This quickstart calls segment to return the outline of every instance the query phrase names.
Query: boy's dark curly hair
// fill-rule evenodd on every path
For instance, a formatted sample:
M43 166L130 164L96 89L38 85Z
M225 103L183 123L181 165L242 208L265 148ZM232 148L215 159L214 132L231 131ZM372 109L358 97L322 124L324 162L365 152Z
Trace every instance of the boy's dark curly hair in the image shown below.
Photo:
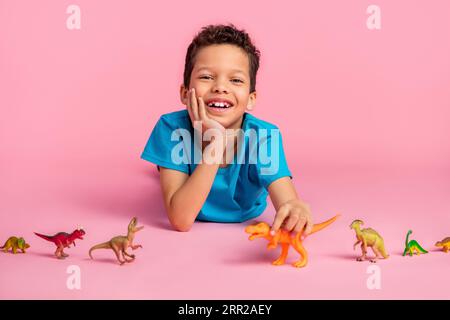
M187 89L189 86L191 74L195 63L196 56L199 50L204 47L215 44L230 44L235 45L242 49L247 53L249 60L250 88L250 92L254 92L256 87L256 76L259 66L260 52L253 44L248 34L243 30L238 30L233 24L225 25L220 24L218 25L209 25L203 28L194 38L188 48L185 61L184 76L184 85Z

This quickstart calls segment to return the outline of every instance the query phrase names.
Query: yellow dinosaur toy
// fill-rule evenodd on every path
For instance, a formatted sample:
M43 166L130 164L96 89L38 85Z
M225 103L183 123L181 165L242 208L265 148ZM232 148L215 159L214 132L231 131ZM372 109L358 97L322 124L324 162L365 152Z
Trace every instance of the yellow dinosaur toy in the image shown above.
M375 263L378 258L382 257L386 260L389 256L385 249L384 242L383 238L373 229L370 228L360 229L360 226L364 224L362 220L355 220L351 223L350 228L355 230L356 234L357 241L354 245L354 250L359 243L361 243L362 256L357 258L357 261L362 261L366 260L367 251L367 247L371 247L376 256L375 258L370 260L370 262Z
M269 241L270 241L267 247L269 250L277 247L278 243L281 243L282 251L280 257L271 263L274 265L281 265L285 263L289 248L291 246L301 255L301 259L293 263L293 266L298 268L305 267L308 261L308 256L306 251L302 244L301 236L302 232L297 233L294 237L289 232L280 228L274 236L270 235L271 228L266 222L261 222L256 224L250 225L245 228L245 232L250 234L249 240L253 240L257 238L264 238ZM321 230L335 221L340 215L338 215L322 223L314 225L311 234Z
M6 254L10 248L11 250L12 248L12 253L15 254L17 253L17 250L21 250L24 253L26 253L26 249L27 249L31 246L25 242L24 238L20 237L20 238L13 236L12 236L5 242L4 246L0 247L1 250L2 248Z
M442 247L444 252L447 253L450 251L450 237L448 237L440 241L436 242L435 246L438 247Z

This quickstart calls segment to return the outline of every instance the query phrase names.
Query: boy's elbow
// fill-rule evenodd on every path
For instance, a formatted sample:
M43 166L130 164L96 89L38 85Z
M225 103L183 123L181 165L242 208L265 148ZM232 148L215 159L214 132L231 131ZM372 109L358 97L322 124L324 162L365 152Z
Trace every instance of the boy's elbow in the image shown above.
M190 230L192 226L193 225L173 225L173 227L174 227L176 231L182 232L186 232L190 231Z
M192 228L193 222L188 221L184 221L181 219L176 219L168 217L172 226L176 231L183 232L188 232Z
M172 196L166 205L166 210L170 224L176 231L183 232L189 232L195 220L195 217L193 220L188 218L191 214L185 210L185 207L181 208L173 204L174 197Z

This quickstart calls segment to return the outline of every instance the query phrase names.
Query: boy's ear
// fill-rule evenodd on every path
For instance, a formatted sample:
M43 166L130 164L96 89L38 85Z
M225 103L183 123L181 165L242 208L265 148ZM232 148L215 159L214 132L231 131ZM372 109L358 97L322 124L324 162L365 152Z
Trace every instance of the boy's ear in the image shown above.
M256 98L257 94L255 90L254 92L250 93L247 106L246 108L248 111L252 111L254 108L256 104Z
M187 105L187 101L188 89L186 89L184 85L181 85L180 88L180 98L181 102L183 105Z

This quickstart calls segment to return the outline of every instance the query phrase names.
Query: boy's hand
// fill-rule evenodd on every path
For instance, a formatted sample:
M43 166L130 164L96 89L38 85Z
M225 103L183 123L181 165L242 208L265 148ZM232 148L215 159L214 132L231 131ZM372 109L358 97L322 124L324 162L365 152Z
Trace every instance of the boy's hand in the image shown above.
M205 104L202 98L196 96L194 88L191 88L188 93L187 108L193 126L195 121L202 121L202 127L203 133L209 129L217 129L222 133L224 138L226 137L226 131L224 127L218 122L208 117Z
M287 202L280 206L276 214L273 225L272 224L271 234L274 235L281 227L287 231L291 232L292 231L298 233L304 230L304 234L307 235L312 231L313 225L309 205L297 199L287 201Z

